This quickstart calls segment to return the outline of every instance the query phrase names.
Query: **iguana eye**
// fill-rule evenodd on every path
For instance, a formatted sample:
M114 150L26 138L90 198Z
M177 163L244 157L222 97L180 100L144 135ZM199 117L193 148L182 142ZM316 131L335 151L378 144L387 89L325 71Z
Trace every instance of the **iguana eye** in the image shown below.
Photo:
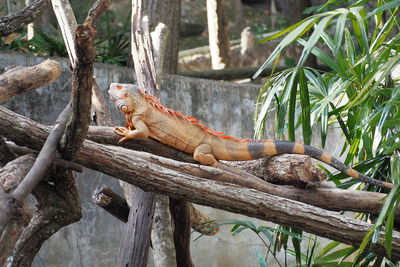
M125 93L124 96L127 97L128 97L128 93Z

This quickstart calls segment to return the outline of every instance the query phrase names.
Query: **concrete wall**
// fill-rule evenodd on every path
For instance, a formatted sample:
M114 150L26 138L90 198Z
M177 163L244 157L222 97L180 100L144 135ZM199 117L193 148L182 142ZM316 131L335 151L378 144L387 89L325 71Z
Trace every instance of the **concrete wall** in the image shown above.
M35 260L33 266L105 266L114 266L124 225L95 205L91 198L92 193L98 186L106 184L116 191L121 192L117 181L111 177L91 170L86 169L82 174L77 176L77 181L83 209L83 218L78 222L62 229L45 242ZM224 131L228 134L244 138L253 137L253 125L252 121L255 101L259 90L257 86L179 77L175 76L169 76L164 78L162 86L162 103L185 114L197 117L205 124L218 131ZM204 237L192 242L192 257L196 266L257 266L255 248L265 255L266 249L255 234L245 231L233 237L229 231L230 227L223 227L218 235L211 237ZM52 124L68 102L70 95L71 77L66 59L55 58L62 64L62 76L56 81L49 85L30 93L18 96L5 103L6 107L44 124ZM106 97L106 91L110 82L133 82L134 78L130 69L100 64L96 64L95 69L96 78ZM44 60L30 55L2 51L0 55L0 68L10 65L34 65ZM219 210L203 207L204 211L215 218L232 218L252 221L259 225L268 225L268 223ZM122 117L110 103L113 116L122 124ZM270 260L270 266L275 266L276 261ZM192 240L196 238L199 234L193 233ZM283 262L282 254L279 258Z

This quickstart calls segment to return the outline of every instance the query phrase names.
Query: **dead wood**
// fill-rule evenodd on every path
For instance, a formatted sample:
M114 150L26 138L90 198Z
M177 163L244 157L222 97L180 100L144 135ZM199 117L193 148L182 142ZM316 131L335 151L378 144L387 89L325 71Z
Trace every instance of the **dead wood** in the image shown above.
M84 24L76 27L75 34L76 64L73 68L72 89L72 115L65 134L66 138L66 146L63 151L63 156L67 159L72 159L86 136L90 120L91 105L93 81L93 63L96 57L96 50L94 46L94 38L96 34L95 21L107 8L111 3L107 0L97 0L90 10Z
M117 266L137 266L137 262L147 262L148 253L150 242L150 236L152 227L152 223L144 224L143 221L147 221L152 222L153 220L154 209L155 201L154 202L155 194L153 193L148 193L146 194L133 194L132 199L131 210L129 214L128 221L124 231L119 252L119 258L118 256ZM138 246L137 243L142 243L142 239L144 243L143 247ZM135 242L132 242L132 238ZM149 213L148 211L153 211ZM142 235L147 235L143 237Z
M95 203L101 207L115 217L121 221L125 223L128 221L129 211L129 207L125 199L114 192L109 188L107 186L103 186L94 192L93 197L95 199Z
M53 0L51 1L54 13L57 19L59 27L63 36L64 42L69 56L71 68L75 68L77 59L77 54L75 44L75 33L77 26L76 19L71 6L68 0Z
M32 22L47 8L49 1L47 0L34 0L28 5L24 8L10 15L6 16L0 16L0 36L6 36L18 30L22 27Z
M362 191L352 191L333 188L325 188L305 189L271 184L258 179L263 187L257 188L270 194L299 201L332 210L344 210L360 212L365 212L373 214L378 214L382 207L383 199L386 195L381 193ZM10 111L3 107L0 107L0 134L19 144L28 146L33 149L39 150L41 145L46 138L50 128ZM161 158L136 151L129 151L137 156L139 155L155 162L166 164L165 166L180 164L187 172L194 168L195 173L203 175L209 179L217 179L222 176L225 180L232 176L226 175L223 171L213 168L196 164L189 165L181 162L171 161L166 158ZM152 149L157 153L158 144L163 145L153 140L149 139L145 141L137 141L138 144L146 143L145 149L149 151ZM183 160L188 154L182 158L174 157L177 155L186 155L181 153L174 153L168 154L168 150L177 152L173 148L165 147L164 157L171 157L178 160ZM105 136L110 136L114 128L108 127L96 127L96 136L100 137L99 128L105 133ZM123 144L128 146L136 142L130 141ZM251 185L251 182L245 182L244 186ZM135 148L141 148L136 143ZM104 140L108 140L108 138L98 138ZM207 174L207 169L211 172ZM400 214L400 208L397 214ZM189 155L189 160L192 160Z
M124 233L123 240L120 246L120 251L118 259L118 266L147 266L149 246L156 198L154 193L150 192L145 192L138 188L133 187L129 185L122 184L126 196L131 207L129 218ZM159 51L155 54L153 53L156 48L153 44L150 34L150 23L154 22L159 23L156 19L160 18L150 13L152 6L162 6L160 1L152 1L134 0L132 4L131 35L131 53L135 68L135 73L139 86L146 89L148 93L157 97L160 97L159 86L159 81L160 77L158 77L155 64L155 56L159 63L163 62L164 55L164 51ZM150 228L143 228L139 233L137 223L150 225ZM134 194L138 203L129 202L129 199ZM160 44L159 48L165 47L163 43L166 40L160 40ZM148 215L141 218L136 217L142 213ZM141 209L134 214L135 206ZM157 66L160 74L163 66ZM126 236L129 234L136 234L133 236ZM163 6L169 6L165 2ZM165 230L171 229L165 226ZM161 247L156 251L162 251Z
M111 190L108 186L103 186L95 191L93 195L96 204L121 221L125 223L128 221L129 211L129 207L125 199ZM214 218L211 217L204 214L194 207L193 204L189 203L190 215L190 224L193 230L205 235L214 235L218 232L218 228L214 227L216 223ZM171 223L171 218L168 214L169 220ZM157 216L155 214L155 220L157 220Z
M91 116L94 123L99 126L107 126L111 127L115 126L115 125L111 117L111 113L107 102L102 94L102 93L97 83L96 79L95 78L93 82L92 93L92 109Z
M78 172L82 172L84 168L80 165L70 161L67 161L59 157L59 155L56 155L56 157L54 160L53 164L64 169L71 170ZM25 147L19 146L11 142L6 142L6 148L8 149L17 155L34 154L38 155L38 152L32 149L27 148Z
M133 151L118 147L106 146L89 141L84 141L82 148L78 152L76 161L85 166L129 182L142 188L199 204L226 210L293 227L334 240L355 246L359 246L367 232L371 229L372 225L325 210L299 202L231 184L224 182L213 181L182 173L183 170L178 172L136 157ZM49 129L33 121L0 107L0 115L3 119L0 123L0 134L17 143L24 143L31 148L39 146L44 143ZM393 259L400 259L400 233L393 232ZM224 175L225 171L205 166L196 166L200 169L209 170L208 178L217 178ZM385 249L379 240L372 250L381 255L385 255ZM271 188L283 194L291 191L290 187L275 185ZM320 190L307 190L295 188L304 195L314 197Z
M263 183L258 178L257 184L252 187L270 194L299 201L323 208L335 211L344 210L348 211L363 212L378 215L382 207L383 201L385 194L363 191L352 191L333 188L328 188L320 187L307 189L283 186L267 183ZM235 162L229 163L267 181L271 180L286 181L296 181L293 176L292 164L301 164L309 156L299 155L280 155L275 157L243 162ZM124 147L135 150L143 151L155 154L160 156L190 163L196 163L193 159L192 155L178 151L170 147L151 139L138 141L128 141L121 144ZM113 133L113 128L107 127L90 127L88 137L94 141L106 144L117 145L119 137ZM250 186L252 181L241 181L243 186ZM317 172L316 167L312 167L311 172ZM400 208L396 214L400 216ZM150 156L146 159L151 160L152 156ZM205 173L200 173L197 175L205 175ZM274 169L280 171L271 172ZM238 181L231 181L237 184ZM204 165L199 168L205 168ZM223 178L228 180L228 177Z
M173 220L174 240L176 255L176 265L182 267L184 266L189 267L194 266L193 262L191 258L190 247L191 226L190 219L190 212L189 203L185 200L173 198L170 198L170 203L171 215Z
M0 248L2 252L0 258L0 265L4 265L7 259L7 266L30 266L42 243L62 227L80 219L82 217L77 190L74 184L74 178L71 173L59 172L56 170L49 173L45 180L51 180L54 185L51 185L45 182L40 182L34 189L33 194L37 201L38 210L34 211L28 208L25 201L20 204L17 209L14 209L10 221L7 225L0 238ZM3 185L7 192L10 192L16 188L29 171L37 158L33 155L25 155L7 164L3 169L0 169L0 185ZM56 172L58 175L54 176Z
M34 66L26 67L20 66L12 68L1 75L0 76L0 104L3 103L13 96L14 96L23 92L28 92L38 88L55 80L60 76L61 72L61 66L57 61L48 59Z
M9 220L9 217L14 208L26 198L28 194L32 192L35 187L39 182L48 168L51 164L55 157L57 146L60 141L66 127L70 111L70 105L67 106L57 119L54 126L51 131L46 140L35 162L30 170L24 179L10 195L12 202L8 201L6 209L0 210L0 233L2 233L5 227Z
M201 212L197 209L195 208L193 204L189 203L188 208L189 206L190 212L190 220L192 229L204 235L210 235L208 236L215 235L219 230L219 228L214 226L217 224L217 223L215 219Z
M2 252L0 255L0 264L1 266L5 265L7 259L11 253L23 230L28 224L32 216L32 212L28 209L25 201L19 205L17 209L14 209L10 217L10 221L0 235L0 251ZM26 175L36 159L33 155L25 155L21 157L9 162L4 168L0 169L0 185L4 190L4 192L0 192L0 203L11 197L9 193L13 191ZM4 207L8 209L8 205Z
M17 158L17 154L11 150L8 146L6 142L2 136L0 136L0 167L5 165L9 162Z
M177 266L176 251L174 240L173 232L174 232L172 224L173 221L172 216L170 211L171 201L169 197L165 195L157 194L156 198L154 214L153 227L151 234L154 264L155 267L161 267L166 266L173 267Z
M12 267L23 266L31 266L33 260L43 243L47 239L61 228L77 221L82 217L82 213L77 189L75 185L75 177L73 171L57 170L50 173L46 179L51 179L55 185L52 185L41 181L32 193L37 200L39 209L35 212L29 225L24 228L17 243L9 258L8 266Z

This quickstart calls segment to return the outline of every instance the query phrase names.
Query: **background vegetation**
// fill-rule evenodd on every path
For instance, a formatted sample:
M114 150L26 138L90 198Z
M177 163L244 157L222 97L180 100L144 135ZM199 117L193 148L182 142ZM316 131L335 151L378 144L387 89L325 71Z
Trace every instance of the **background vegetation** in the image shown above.
M399 12L400 1L337 1L331 0L315 9L315 14L281 31L272 34L262 42L282 38L279 45L261 67L254 77L270 65L274 66L285 48L294 43L304 48L296 66L277 73L272 73L260 92L255 122L257 138L264 136L266 116L268 112L275 112L275 138L293 141L301 139L307 144L311 144L313 128L319 128L321 142L323 147L328 137L328 127L339 127L346 139L341 149L345 159L345 163L374 178L399 184L400 178L400 42ZM386 231L385 244L389 257L391 252L391 235L393 228L394 211L400 201L400 190L398 186L386 197L385 205L378 219L368 215L357 215L360 219L375 222L375 226L367 236L359 249L340 246L339 242L333 242L322 248L316 253L318 245L317 236L298 237L299 232L291 229L291 233L279 232L275 234L274 248L284 248L286 252L295 255L298 265L311 266L379 266L383 261L389 266L396 266L390 260L363 251L369 242L375 243L380 230L384 226ZM383 191L384 189L362 184L358 181L347 177L343 174L330 173L330 178L338 187L353 190ZM327 66L327 70L322 71L316 68L307 67L306 62L311 55L316 56L319 62ZM302 240L308 242L307 251L301 253L299 244ZM291 251L286 249L289 235L295 248ZM239 223L234 225L233 232L237 232ZM297 130L302 133L302 138L295 134ZM242 225L248 229L255 231L253 227ZM260 264L265 266L265 261L260 260ZM283 227L278 229L290 230Z

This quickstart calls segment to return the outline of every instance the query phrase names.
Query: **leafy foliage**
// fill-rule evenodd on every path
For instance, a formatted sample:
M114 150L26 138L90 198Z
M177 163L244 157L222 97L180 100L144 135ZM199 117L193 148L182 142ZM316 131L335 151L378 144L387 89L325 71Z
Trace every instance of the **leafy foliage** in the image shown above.
M293 141L299 138L295 131L301 131L303 141L307 144L311 144L313 128L319 127L322 146L325 146L328 136L328 127L339 127L345 139L341 152L345 155L345 163L376 179L383 179L396 184L400 182L400 55L399 0L355 1L340 1L331 0L317 9L324 12L313 15L283 30L272 34L261 42L282 38L279 44L253 77L257 77L263 70L272 65L274 70L279 59L286 48L294 44L302 46L303 50L296 66L277 73L273 71L260 92L255 119L256 137L263 138L266 127L266 116L270 111L275 111L275 138ZM376 223L358 250L354 248L335 248L340 244L334 242L322 249L319 253L315 253L316 243L310 245L306 255L302 254L295 244L292 253L299 260L306 262L306 266L366 266L373 263L377 266L384 261L389 265L391 261L364 251L370 242L377 242L382 227L385 227L385 246L390 256L395 210L400 200L400 189L397 185L385 199L385 204L378 218L368 217ZM383 190L369 185L361 186L360 182L353 180L343 181L347 176L343 174L331 174L330 179L336 183L338 187L369 190ZM311 55L316 56L320 63L325 65L324 71L305 66L306 60ZM345 260L350 254L357 255L356 261L350 262ZM335 8L339 5L349 4L345 7Z
M98 62L126 66L130 54L129 49L130 45L129 26L129 16L126 18L124 23L116 29L110 26L113 19L112 11L106 11L102 25L104 25L105 30L100 29L101 32L104 32L102 36L97 34L95 43L97 55L96 61ZM25 31L18 33L13 33L9 36L5 38L0 38L0 50L11 50L29 53L32 53L38 56L54 56L67 57L68 55L66 47L60 33L57 36L57 30L53 29L51 30L52 34L43 32L38 29L34 29L35 34L33 38L29 40L26 37Z

